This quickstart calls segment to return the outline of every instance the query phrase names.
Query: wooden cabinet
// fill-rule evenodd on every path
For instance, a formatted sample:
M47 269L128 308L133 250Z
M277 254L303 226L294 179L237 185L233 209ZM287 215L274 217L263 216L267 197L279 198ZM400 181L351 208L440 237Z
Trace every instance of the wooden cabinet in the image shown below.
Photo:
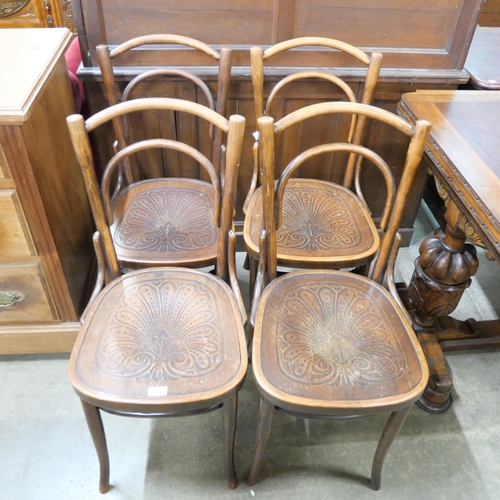
M0 28L12 28L59 27L67 27L76 34L76 30L71 0L14 0L12 1L0 1Z
M93 223L84 185L72 148L65 120L66 116L74 112L74 104L63 53L71 39L71 33L65 28L50 29L0 30L0 89L0 218L0 353L43 352L69 351L79 330L79 317L87 298L93 261L92 237Z
M417 2L406 0L238 0L227 2L212 0L203 1L152 0L140 3L132 0L73 0L84 65L81 71L91 112L96 112L105 106L95 50L98 43L119 44L134 36L153 33L174 33L194 37L218 47L225 44L233 46L233 79L229 96L228 113L237 112L247 117L247 133L238 186L237 220L240 225L243 218L241 208L251 177L251 162L252 131L255 127L249 64L249 50L252 45L268 46L289 38L304 36L325 36L340 39L370 52L376 50L384 53L380 81L375 98L375 105L394 112L402 94L419 89L454 89L469 78L463 67L483 0L421 0ZM119 77L122 86L146 67L169 65L184 67L201 75L215 91L215 68L208 59L192 51L174 47L164 49L152 46L132 51L117 61ZM349 81L358 96L362 92L363 71L339 53L314 47L274 57L272 66L265 69L268 81L301 68L319 67L328 69ZM288 110L318 102L336 99L336 90L320 82L307 82L288 86L276 105ZM405 244L409 244L426 177L426 166L421 167L403 216L402 229ZM387 129L371 133L372 140L380 142L380 147L393 149L393 168L396 178L401 177L403 148ZM197 98L194 85L170 81L163 84L156 82L150 86L157 95ZM377 186L383 184L374 172L366 171L364 183L371 185L366 198L376 218L381 212ZM96 141L100 157L109 155L110 138L103 134ZM314 146L314 137L299 136L298 140ZM181 134L193 136L192 123ZM151 130L158 129L157 125L150 123Z

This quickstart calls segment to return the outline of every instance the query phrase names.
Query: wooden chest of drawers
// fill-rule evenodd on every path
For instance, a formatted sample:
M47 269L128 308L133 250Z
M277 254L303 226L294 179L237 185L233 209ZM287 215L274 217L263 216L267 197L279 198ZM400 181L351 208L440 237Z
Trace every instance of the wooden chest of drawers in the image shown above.
M0 353L43 352L57 352L70 350L79 328L79 316L86 300L93 260L91 240L93 225L82 178L71 145L65 121L66 116L74 112L74 105L63 53L71 39L71 33L65 28L50 29L0 30L0 180Z

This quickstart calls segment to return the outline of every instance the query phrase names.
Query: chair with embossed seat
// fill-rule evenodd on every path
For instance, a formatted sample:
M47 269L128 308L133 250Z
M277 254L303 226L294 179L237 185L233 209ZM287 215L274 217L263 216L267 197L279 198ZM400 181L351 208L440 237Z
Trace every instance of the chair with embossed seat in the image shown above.
M82 318L82 327L72 352L69 367L70 380L81 401L90 432L98 455L100 467L99 489L104 494L109 488L109 458L100 410L113 414L137 417L169 417L196 414L222 409L223 423L223 458L226 480L231 490L237 486L233 456L238 391L246 375L247 357L244 327L246 316L235 273L235 236L232 230L235 187L243 140L244 118L236 114L227 120L204 106L185 101L160 98L140 100L117 105L102 111L85 122L80 114L68 117L70 133L78 161L81 166L98 232L94 237L99 269L96 287ZM121 276L123 258L114 250L120 247L113 241L107 218L109 205L101 199L93 164L88 133L103 122L139 109L172 109L194 113L228 132L226 183L221 203L215 211L217 234L215 249L216 275L199 270L179 267L158 267L135 270ZM151 139L129 145L117 153L108 166L113 169L124 157L150 148L171 149L189 155L209 170L213 167L209 160L190 146L165 139ZM149 203L161 206L163 200L152 191L147 199L138 204L136 216L144 219L144 208ZM159 229L153 229L144 241L160 243ZM211 197L218 188L216 182L206 190ZM209 215L213 224L214 213Z
M278 240L278 260L280 265L300 267L328 266L336 269L360 266L360 272L367 273L367 265L374 257L378 243L378 236L361 192L359 181L360 160L355 154L345 154L333 160L327 155L315 159L303 168L310 177L319 178L317 182L295 178L289 183L283 213L288 234ZM251 52L252 76L256 117L271 116L277 120L287 114L287 100L277 98L285 87L313 78L319 85L322 81L331 83L341 92L337 95L332 94L332 100L344 100L352 103L357 102L357 97L349 84L326 69L301 71L293 73L282 79L269 90L267 99L264 105L264 94L267 89L264 85L264 63L284 52L313 46L340 52L356 64L367 67L366 77L360 97L360 103L372 104L383 55L375 52L370 55L347 43L333 39L318 37L304 37L281 42L264 50L260 47L252 47ZM276 176L283 172L282 165L298 153L301 146L300 135L311 146L324 140L338 142L341 137L343 142L362 144L366 131L366 118L354 115L339 115L334 118L322 116L313 117L298 133L292 128L283 133L277 141ZM259 225L262 217L261 204L261 191L258 186L258 152L257 141L254 145L254 165L252 181L244 207L247 219L254 226ZM250 262L251 285L254 281L258 257L258 244L259 230L244 234ZM305 259L303 253L309 240L308 235L314 233L318 221L313 219L314 215L322 217L325 233L312 247L308 248ZM353 204L350 193L353 182L361 204ZM332 195L330 186L333 181L347 188ZM341 222L345 214L345 219L366 220L355 227ZM331 214L329 222L318 212ZM313 206L315 213L310 212Z
M131 218L126 224L114 224L120 234L113 233L120 261L123 253L134 248L134 255L128 255L132 260L126 267L136 268L145 265L181 265L191 267L202 267L215 264L215 254L217 242L216 225L209 220L220 201L212 198L220 196L221 190L216 188L211 194L205 180L224 187L225 137L222 129L190 113L170 109L162 110L148 109L138 112L125 114L112 120L115 142L113 147L116 152L137 141L157 137L182 142L194 147L210 159L212 165L210 173L192 157L172 148L150 148L142 150L131 156L124 155L113 169L116 173L113 179L112 198L118 200L113 216L115 220L138 211L138 202L142 200L140 216ZM143 96L184 98L202 103L223 116L226 110L227 96L231 75L232 50L226 46L218 50L193 38L168 34L139 36L112 48L106 45L99 45L96 49L106 97L110 106ZM127 58L141 57L141 49L153 45L159 50L171 45L182 46L197 53L202 61L214 59L217 63L216 102L209 87L199 76L188 71L169 66L161 66L151 70L142 71L129 82L120 94L117 78L121 71L137 72L139 67L127 68ZM162 50L166 64L169 60L170 51ZM111 189L110 178L105 176L106 190ZM152 259L141 261L154 253L153 248L158 249ZM132 188L137 196L129 196ZM149 195L154 191L155 199ZM108 208L108 219L112 214ZM156 223L161 220L161 227Z
M168 266L203 267L216 264L218 252L223 197L234 200L233 183L227 181L227 177L234 174L226 168L224 186L221 181L213 163L197 149L187 144L168 139L150 139L131 144L118 151L112 158L104 170L99 195L103 203L103 211L94 211L98 231L102 234L110 232L120 268L134 268ZM87 133L110 121L131 113L144 110L167 111L177 111L200 118L226 135L228 140L239 140L245 121L243 117L235 115L229 120L206 107L192 102L168 98L145 98L120 103L98 113L87 120L84 125ZM113 176L125 159L142 152L151 150L170 151L184 155L197 163L210 182L197 179L164 177L130 183L116 192L112 187ZM242 153L233 149L231 154L239 156L231 159L233 169ZM94 180L89 179L86 187L93 186ZM232 224L232 212L228 216Z
M254 327L252 354L252 369L261 397L255 456L247 482L251 486L256 483L264 456L274 410L278 409L297 417L307 419L352 417L387 412L390 416L379 442L372 467L371 485L374 490L380 489L382 465L388 449L404 422L413 404L420 397L427 383L428 371L426 361L407 314L397 294L393 278L393 268L400 237L397 231L407 197L422 155L430 126L428 122L418 121L414 127L391 113L361 104L327 103L303 108L276 122L270 117L261 117L258 124L263 198L263 229L260 235L260 257L250 322ZM402 177L370 277L344 271L325 269L299 270L277 277L277 241L283 208L282 195L283 183L274 183L275 136L292 124L318 114L353 113L388 124L411 138ZM373 163L383 165L383 159L369 148L345 143L333 143L308 149L291 161L286 170L288 175L306 159L318 154L346 152L358 155ZM386 274L391 294L381 284Z

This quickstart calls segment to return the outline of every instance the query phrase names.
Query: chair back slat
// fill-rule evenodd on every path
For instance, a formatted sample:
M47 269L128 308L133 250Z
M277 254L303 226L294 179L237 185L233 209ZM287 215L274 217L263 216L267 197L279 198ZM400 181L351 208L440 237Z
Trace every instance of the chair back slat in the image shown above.
M306 161L315 156L326 153L343 151L368 160L377 166L384 175L387 185L387 197L381 226L385 230L371 276L373 280L381 283L385 273L405 205L423 153L430 127L427 121L419 120L414 127L401 118L387 111L363 104L343 103L325 103L308 106L286 116L275 123L273 117L262 117L258 119L259 139L259 161L262 190L263 217L263 229L266 235L265 239L267 260L265 268L269 282L277 276L277 244L276 233L282 222L283 198L287 182L295 171ZM378 154L362 146L344 143L334 143L317 146L302 152L291 161L283 172L278 182L274 182L275 168L275 153L276 135L282 132L292 125L322 114L356 114L356 115L387 124L411 137L408 147L401 181L394 198L394 180L389 166Z

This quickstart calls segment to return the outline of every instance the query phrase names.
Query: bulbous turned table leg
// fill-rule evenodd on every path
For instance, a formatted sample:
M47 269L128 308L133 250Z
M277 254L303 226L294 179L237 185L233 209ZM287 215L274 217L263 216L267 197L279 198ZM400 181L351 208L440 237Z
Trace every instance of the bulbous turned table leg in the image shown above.
M445 216L447 223L446 232L426 239L422 243L419 249L420 254L415 263L415 269L408 288L407 302L411 309L414 322L421 329L430 329L434 324L434 318L448 315L455 310L466 288L470 286L472 276L477 272L478 264L475 246L466 243L465 234L458 228L459 212L456 206L450 201ZM442 352L437 341L429 338L429 333L426 337L420 338L428 359L431 374L429 383L419 403L421 407L431 412L437 413L446 411L451 404L450 393L452 381L447 373Z

